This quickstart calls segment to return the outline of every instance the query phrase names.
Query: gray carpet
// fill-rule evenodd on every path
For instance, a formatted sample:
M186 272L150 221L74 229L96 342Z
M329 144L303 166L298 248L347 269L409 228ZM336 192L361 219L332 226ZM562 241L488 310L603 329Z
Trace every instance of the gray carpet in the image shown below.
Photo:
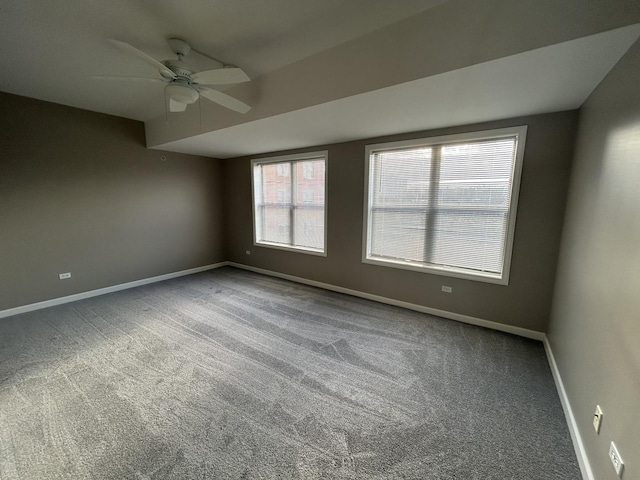
M0 320L0 479L318 479L580 479L580 474L566 424L541 343L530 340L230 268L224 268Z

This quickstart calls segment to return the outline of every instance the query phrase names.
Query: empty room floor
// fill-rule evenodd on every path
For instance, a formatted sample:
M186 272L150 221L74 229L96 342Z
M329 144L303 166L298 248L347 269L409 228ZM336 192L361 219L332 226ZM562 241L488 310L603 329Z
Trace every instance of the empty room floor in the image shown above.
M62 479L498 479L580 479L580 471L543 347L540 342L227 267L7 318L0 320L0 476L1 480Z

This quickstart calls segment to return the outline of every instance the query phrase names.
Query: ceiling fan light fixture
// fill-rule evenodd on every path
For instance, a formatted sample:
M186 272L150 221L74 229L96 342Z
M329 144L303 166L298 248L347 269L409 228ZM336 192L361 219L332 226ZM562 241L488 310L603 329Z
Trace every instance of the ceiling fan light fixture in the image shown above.
M171 83L165 86L165 93L166 97L176 102L187 104L192 104L196 102L199 98L199 94L197 90L191 86L178 84L174 83Z

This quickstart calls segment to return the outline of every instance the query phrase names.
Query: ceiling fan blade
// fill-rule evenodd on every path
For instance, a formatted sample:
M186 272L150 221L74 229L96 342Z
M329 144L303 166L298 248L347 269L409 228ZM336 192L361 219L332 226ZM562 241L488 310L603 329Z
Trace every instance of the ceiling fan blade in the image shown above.
M165 80L160 79L156 78L140 77L120 76L104 76L94 75L89 77L92 79L114 81L125 81L146 82L150 82L165 83Z
M219 91L199 86L198 90L203 97L222 106L240 113L247 113L251 108L250 106L241 101Z
M219 85L241 83L249 81L251 80L241 68L231 67L233 68L223 68L199 72L192 75L192 80L197 83L203 85Z
M160 74L167 78L176 78L176 74L167 67L157 60L138 49L127 43L112 39L109 40L109 41L124 51L138 57L149 64L155 67L159 70Z
M187 104L180 102L174 100L174 99L170 98L169 101L169 111L172 112L183 112L187 109Z

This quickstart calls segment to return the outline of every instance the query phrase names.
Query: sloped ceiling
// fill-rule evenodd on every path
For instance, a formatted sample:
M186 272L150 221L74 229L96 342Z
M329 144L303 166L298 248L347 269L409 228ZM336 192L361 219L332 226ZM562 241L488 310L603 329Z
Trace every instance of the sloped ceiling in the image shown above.
M148 147L224 158L374 136L578 107L640 34L640 1L621 0L541 0L530 2L495 0L281 0L190 0L182 3L171 0L65 0L58 2L25 1L0 3L0 59L5 67L0 79L0 90L95 111L145 121ZM92 75L156 76L155 69L117 49L106 40L112 37L132 44L161 61L172 56L165 40L173 35L188 39L199 51L243 68L253 78L250 83L224 89L254 107L244 116L206 101L190 106L184 114L165 114L162 83L152 89L144 84L90 80ZM194 53L189 61L200 69L216 68L220 64Z

